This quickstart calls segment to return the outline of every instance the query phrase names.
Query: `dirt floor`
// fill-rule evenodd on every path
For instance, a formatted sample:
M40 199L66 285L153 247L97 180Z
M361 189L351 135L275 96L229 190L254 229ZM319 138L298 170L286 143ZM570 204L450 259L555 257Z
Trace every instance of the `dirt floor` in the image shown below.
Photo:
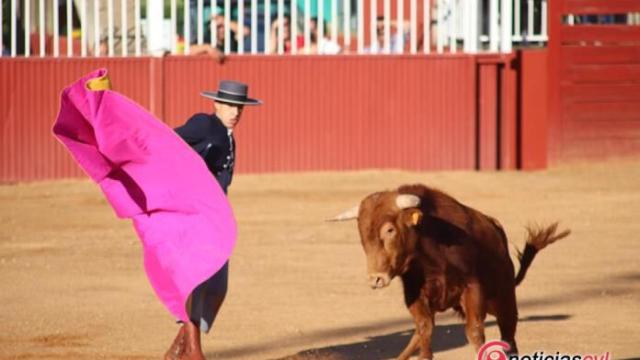
M378 171L237 176L229 194L239 223L239 242L230 264L230 291L213 331L203 341L208 359L391 359L400 352L412 333L412 321L403 303L400 281L395 279L389 289L370 290L365 281L365 261L354 222L330 223L322 221L352 206L369 193L407 183L421 182L440 188L467 204L500 219L513 243L521 247L525 234L524 225L532 222L547 223L558 219L574 233L541 253L518 291L520 318L517 337L521 354L602 354L609 351L614 359L640 359L640 161L566 166L540 172L426 172ZM142 268L141 248L130 222L117 219L96 185L86 179L0 186L0 359L159 359L174 338L177 326L153 293ZM438 316L433 345L438 359L474 359L473 349L467 346L461 321L449 311ZM493 317L487 318L487 339L499 338Z

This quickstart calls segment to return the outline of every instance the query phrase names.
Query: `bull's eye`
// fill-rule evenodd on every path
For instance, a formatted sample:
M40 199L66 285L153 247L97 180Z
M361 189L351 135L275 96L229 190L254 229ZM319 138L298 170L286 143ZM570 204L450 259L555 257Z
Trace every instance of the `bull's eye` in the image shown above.
M393 238L395 236L396 232L396 228L390 223L385 223L380 229L380 236L382 240L389 240Z

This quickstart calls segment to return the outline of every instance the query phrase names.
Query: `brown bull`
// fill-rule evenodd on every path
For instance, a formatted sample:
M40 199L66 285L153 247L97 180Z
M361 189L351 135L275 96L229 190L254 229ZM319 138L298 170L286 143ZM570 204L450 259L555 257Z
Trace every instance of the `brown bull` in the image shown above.
M337 216L331 220L357 219L361 240L367 259L369 281L372 288L385 288L395 276L400 276L403 282L405 302L415 322L416 329L409 343L397 359L407 359L419 348L421 359L432 359L431 339L435 313L451 308L457 311L466 319L465 330L467 338L477 351L485 341L484 322L487 313L496 316L502 340L511 345L510 353L517 353L515 334L518 317L516 301L515 288L522 280L537 252L553 242L569 235L569 229L556 235L557 223L543 229L528 229L529 234L524 251L518 257L520 268L516 276L509 254L506 235L498 221L458 202L449 195L422 185L406 185L395 191L378 192L370 195L363 200L360 205Z

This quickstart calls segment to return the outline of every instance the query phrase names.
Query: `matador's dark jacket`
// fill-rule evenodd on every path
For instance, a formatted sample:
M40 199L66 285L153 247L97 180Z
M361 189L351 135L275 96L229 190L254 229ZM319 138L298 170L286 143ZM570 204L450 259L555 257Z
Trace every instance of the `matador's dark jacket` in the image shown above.
M226 194L229 185L231 184L235 160L235 140L234 142L232 131L226 128L215 114L208 114L200 113L194 115L182 126L175 129L178 135L182 138L204 159L209 170L214 176Z

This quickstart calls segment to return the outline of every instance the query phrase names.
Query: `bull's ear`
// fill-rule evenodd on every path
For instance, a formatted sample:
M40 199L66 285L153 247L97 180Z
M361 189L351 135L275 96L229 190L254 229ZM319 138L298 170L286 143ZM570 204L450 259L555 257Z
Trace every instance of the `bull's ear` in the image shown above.
M406 224L409 226L415 226L419 224L422 219L423 215L422 211L416 208L407 211L406 218Z

